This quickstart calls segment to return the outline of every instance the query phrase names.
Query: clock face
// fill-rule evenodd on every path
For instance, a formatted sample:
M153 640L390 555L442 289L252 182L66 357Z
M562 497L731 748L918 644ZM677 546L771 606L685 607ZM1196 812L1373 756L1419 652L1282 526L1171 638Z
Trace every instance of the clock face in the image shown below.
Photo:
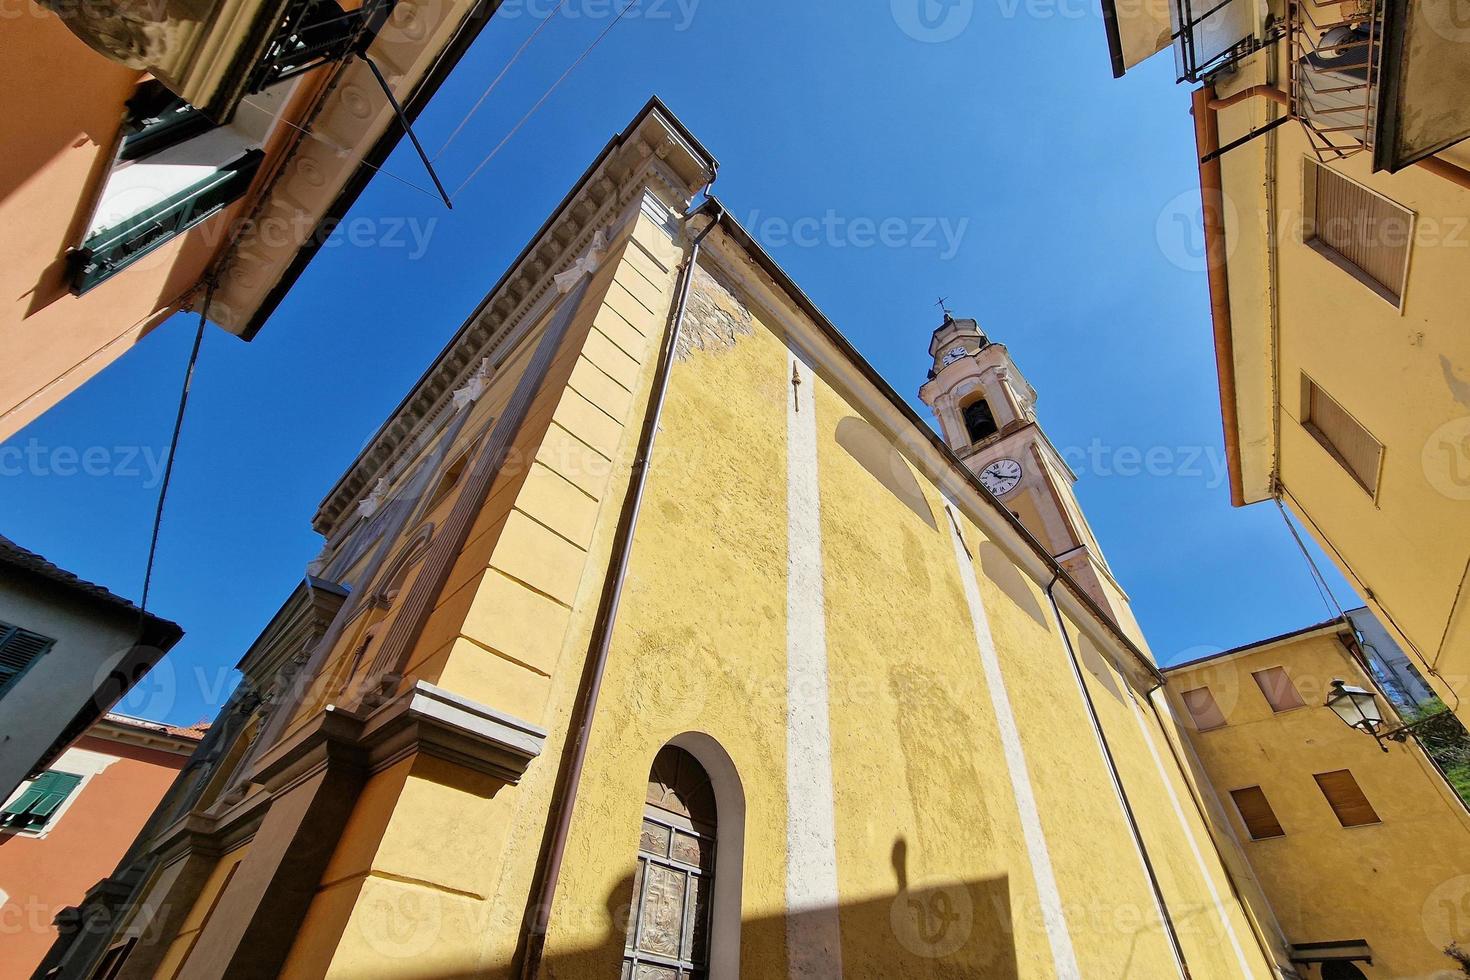
M946 366L953 363L959 359L967 356L969 352L962 346L957 346L950 349L945 355L942 363Z
M979 477L981 482L989 491L997 496L1002 496L1015 489L1023 475L1021 464L1014 459L1002 458L991 463L984 468Z

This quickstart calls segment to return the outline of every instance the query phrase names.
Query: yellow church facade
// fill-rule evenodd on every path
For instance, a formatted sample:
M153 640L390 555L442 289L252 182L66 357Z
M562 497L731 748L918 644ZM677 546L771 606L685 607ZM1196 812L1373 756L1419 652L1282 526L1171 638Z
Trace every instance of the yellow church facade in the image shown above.
M618 977L646 980L854 977L1261 977L1300 975L1258 881L1200 767L1062 470L1051 467L1029 392L999 345L950 317L937 333L929 395L956 395L936 436L712 198L695 203L717 164L657 101L615 138L328 495L313 522L328 542L309 572L349 595L306 641L289 606L259 642L300 643L291 672L249 710L249 733L190 811L146 844L156 859L104 950L58 975L126 977ZM1076 538L1059 560L1050 533Z

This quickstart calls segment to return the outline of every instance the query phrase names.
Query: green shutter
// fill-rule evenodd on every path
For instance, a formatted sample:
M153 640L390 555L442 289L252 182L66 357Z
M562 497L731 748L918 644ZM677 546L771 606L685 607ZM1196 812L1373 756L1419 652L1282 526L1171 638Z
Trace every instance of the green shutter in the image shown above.
M54 641L46 637L0 621L0 695L4 694L9 685L49 649Z
M48 771L38 776L9 804L0 810L0 825L8 827L33 830L42 828L81 782L81 776L58 771Z

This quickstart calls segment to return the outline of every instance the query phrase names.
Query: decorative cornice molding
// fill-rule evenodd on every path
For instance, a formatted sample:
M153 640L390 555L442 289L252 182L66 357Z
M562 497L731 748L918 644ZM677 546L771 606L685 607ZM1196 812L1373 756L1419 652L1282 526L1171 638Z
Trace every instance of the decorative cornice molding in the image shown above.
M384 768L415 754L430 755L510 783L517 783L531 762L542 753L548 733L544 729L421 680L370 718L362 736L374 770Z
M330 767L360 770L364 774L380 771L416 754L426 754L513 784L518 781L532 761L543 752L547 731L490 707L421 680L367 715L331 705L262 756L249 778L276 794Z
M454 409L453 392L463 389L488 358L491 368L498 367L552 303L557 276L573 271L593 246L596 234L613 241L622 227L642 213L666 229L677 228L679 216L708 177L708 164L678 132L681 127L657 105L650 105L625 133L612 142L468 319L320 505L312 526L331 540L341 531L350 507L375 480L386 479L391 486L412 459L409 451L418 436L446 420Z

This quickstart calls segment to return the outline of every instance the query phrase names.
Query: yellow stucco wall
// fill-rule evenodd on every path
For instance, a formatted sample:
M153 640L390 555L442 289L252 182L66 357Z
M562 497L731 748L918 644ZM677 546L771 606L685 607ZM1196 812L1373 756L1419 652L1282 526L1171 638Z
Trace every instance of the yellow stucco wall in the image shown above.
M1440 951L1452 941L1470 941L1470 920L1463 914L1470 899L1470 817L1425 755L1413 744L1394 744L1385 755L1372 738L1349 729L1323 704L1334 678L1371 689L1371 683L1353 661L1333 628L1168 672L1170 692L1182 717L1189 717L1179 696L1187 690L1209 688L1227 724L1190 735L1213 784L1225 800L1232 827L1252 863L1290 943L1367 939L1374 956L1374 965L1358 964L1371 977L1434 977L1454 966ZM1382 822L1348 829L1340 824L1312 776L1348 769ZM1252 841L1230 799L1230 790L1260 786L1286 835ZM1285 668L1304 705L1274 713L1252 674L1275 666Z
M786 337L758 319L731 344L707 345L676 365L638 535L548 948L552 976L611 976L621 953L619 921L606 912L626 902L648 763L662 743L691 728L712 735L737 763L746 796L742 971L747 977L783 974L786 801L786 400L792 398ZM840 423L863 415L847 397L821 379L794 395L816 414L842 962L851 976L1050 976L1053 969L1021 830L961 588L943 499L931 482L918 475L927 516L890 492L835 437ZM971 549L985 549L1005 587L982 574L982 595L991 615L1082 975L1168 976L1174 969L1141 867L1040 593L974 525L961 519ZM1197 977L1243 975L1188 844L1134 713L1140 711L1115 675L1120 701L1102 711ZM1170 779L1241 944L1249 975L1268 973L1178 771ZM912 943L916 907L961 912L940 944ZM896 452L892 463L915 472Z
M1268 498L1273 471L1285 488L1287 501L1461 719L1470 717L1470 616L1464 610L1465 578L1470 569L1470 337L1463 328L1470 289L1470 191L1421 168L1373 175L1369 152L1330 163L1332 169L1415 212L1416 220L1401 311L1303 242L1303 165L1312 152L1303 128L1292 123L1227 154L1221 161L1226 201L1228 271L1244 476L1248 500ZM1386 447L1376 500L1301 426L1301 375L1309 376ZM1267 100L1252 99L1218 113L1222 145L1266 122ZM1218 88L1221 96L1267 80L1265 54ZM1470 150L1461 145L1444 156L1463 167L1470 163Z

